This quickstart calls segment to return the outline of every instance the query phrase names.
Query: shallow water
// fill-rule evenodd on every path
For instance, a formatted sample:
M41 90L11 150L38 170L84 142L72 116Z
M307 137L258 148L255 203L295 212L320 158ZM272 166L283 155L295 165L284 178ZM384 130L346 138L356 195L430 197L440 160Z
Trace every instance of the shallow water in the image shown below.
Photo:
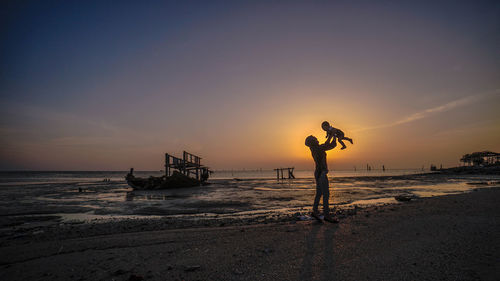
M12 224L12 218L22 217L24 222L27 216L39 216L49 221L51 217L56 220L71 221L69 220L84 221L92 219L163 217L179 217L196 219L202 217L247 217L262 213L273 214L291 213L310 209L315 191L314 179L305 177L291 180L277 180L273 178L258 177L254 170L252 175L246 178L240 177L246 173L241 171L238 179L218 178L210 180L211 184L207 186L153 191L133 191L124 181L125 172L32 172L0 173L0 206L2 225L6 227ZM454 176L430 174L422 175L412 175L410 171L399 171L404 176L398 176L396 171L384 173L382 177L380 172L368 173L342 177L340 171L330 177L331 195L331 203L337 208L352 208L352 206L397 203L393 196L404 194L410 194L419 197L427 197L466 192L482 187L499 186L500 176L470 176ZM137 174L148 175L146 171ZM266 175L271 175L273 171L268 171ZM303 175L313 175L304 171ZM104 177L112 181L103 181Z
M54 183L83 182L92 182L101 181L104 179L109 179L112 181L122 181L126 175L128 171L50 171L46 172L42 171L33 171L7 172L0 172L0 187L4 185L21 184ZM276 172L272 170L229 170L227 171L216 171L211 174L210 179L276 179ZM349 177L372 176L380 176L403 175L421 173L423 170L415 169L396 169L394 170L373 170L369 171L363 170L335 171L331 171L329 177ZM158 176L163 175L163 171L135 171L134 174L139 177ZM296 178L308 178L312 177L313 172L306 170L295 170L294 174ZM285 177L289 176L285 173Z

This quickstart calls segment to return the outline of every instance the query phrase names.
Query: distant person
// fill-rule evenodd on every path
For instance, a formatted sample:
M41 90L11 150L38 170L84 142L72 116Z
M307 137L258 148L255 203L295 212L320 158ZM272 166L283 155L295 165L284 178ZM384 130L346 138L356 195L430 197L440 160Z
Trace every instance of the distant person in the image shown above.
M342 150L346 148L346 146L343 141L343 140L347 140L352 144L353 144L353 140L351 138L345 137L344 132L341 130L333 127L326 121L324 121L321 126L323 130L325 130L327 133L326 138L330 137L328 136L333 136L337 138L338 142L342 145Z
M316 193L314 201L313 208L312 216L321 221L320 215L318 208L319 202L321 197L323 197L323 208L324 220L335 223L339 221L331 216L329 206L329 185L327 176L328 172L326 155L326 151L333 149L336 145L336 141L334 135L331 133L325 143L320 145L316 137L312 136L308 136L305 141L305 145L309 147L313 158L315 163L315 169L314 173L316 184Z

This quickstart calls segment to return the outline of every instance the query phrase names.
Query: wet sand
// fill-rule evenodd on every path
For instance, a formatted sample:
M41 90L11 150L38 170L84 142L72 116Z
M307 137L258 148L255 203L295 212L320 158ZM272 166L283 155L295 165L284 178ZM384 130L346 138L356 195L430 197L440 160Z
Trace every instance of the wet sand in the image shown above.
M84 238L74 238L70 235L38 236L34 234L4 241L0 249L0 280L9 280L312 280L497 280L500 267L500 188L487 188L469 193L421 199L413 202L360 209L342 218L339 224L318 224L313 221L286 220L274 223L220 227L140 231L147 226L131 225L128 233L111 232L112 234L102 235L87 228L78 228Z
M237 181L231 179L213 180L209 186L160 190L136 191L129 187L123 180L103 181L96 181L94 173L77 172L66 177L51 176L44 173L33 175L29 173L4 178L0 178L0 246L13 237L17 240L37 232L36 239L46 236L56 236L64 238L88 237L89 233L93 235L127 232L138 230L157 230L177 228L217 226L221 224L230 225L284 221L289 221L293 215L302 214L310 210L315 191L314 178L306 178L290 180L262 179L251 178ZM394 196L407 195L419 197L426 197L467 192L473 189L500 185L500 175L456 175L428 174L340 177L331 177L331 202L337 209L349 213L352 208L396 203ZM113 224L101 224L110 220ZM83 224L77 228L74 224Z

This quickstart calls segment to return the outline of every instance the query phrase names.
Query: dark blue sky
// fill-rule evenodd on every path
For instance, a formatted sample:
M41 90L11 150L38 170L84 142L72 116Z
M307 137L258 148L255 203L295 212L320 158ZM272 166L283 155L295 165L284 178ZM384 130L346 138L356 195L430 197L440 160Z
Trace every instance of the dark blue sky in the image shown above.
M446 114L439 110L429 112L439 120L415 119L414 137L465 128L483 128L476 143L458 142L463 136L456 132L446 140L453 143L453 150L438 156L451 163L467 147L496 149L500 134L495 125L500 118L497 112L500 66L500 5L498 1L146 1L5 1L1 3L0 102L3 152L0 168L21 168L122 169L136 162L149 169L159 166L155 157L165 151L188 149L210 156L216 167L229 160L242 167L271 165L285 161L302 163L302 140L288 142L283 149L277 139L285 135L287 139L295 137L286 133L289 129L273 128L269 123L286 124L299 131L298 139L308 133L306 127L323 119L333 118L349 131L359 131L359 137L373 138L385 143L403 133L404 128L392 128L390 132L374 132L375 136L362 134L368 128L384 128L398 120L410 120L416 114L446 105ZM413 161L393 159L394 166L414 166L437 153L408 139L402 139L398 142L416 147L418 157ZM366 159L380 159L380 155L371 155L370 145L361 143L349 156L343 156L338 160L347 166ZM48 155L60 152L57 159L30 158L30 154L43 152ZM219 156L221 151L228 151L230 156Z

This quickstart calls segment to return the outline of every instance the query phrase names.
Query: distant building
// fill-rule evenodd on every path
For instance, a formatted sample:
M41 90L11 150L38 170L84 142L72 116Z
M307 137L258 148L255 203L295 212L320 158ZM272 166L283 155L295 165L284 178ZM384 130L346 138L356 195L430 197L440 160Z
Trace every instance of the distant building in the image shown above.
M478 166L499 165L500 163L500 153L493 152L489 151L483 151L481 152L474 152L470 154L464 154L460 160L460 162L465 166Z

